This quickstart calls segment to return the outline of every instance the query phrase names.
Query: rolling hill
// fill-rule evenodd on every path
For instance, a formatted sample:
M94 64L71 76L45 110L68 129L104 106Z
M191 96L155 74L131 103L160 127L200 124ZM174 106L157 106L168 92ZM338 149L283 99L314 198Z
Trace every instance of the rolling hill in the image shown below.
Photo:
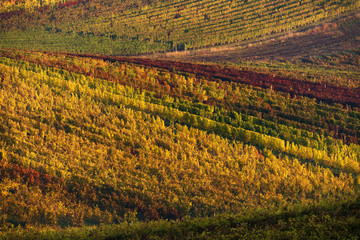
M243 61L280 61L298 59L323 55L328 55L332 53L354 50L360 48L360 10L352 11L342 15L326 19L316 23L285 32L281 34L272 35L245 42L240 42L240 44L233 44L222 46L205 48L201 49L178 52L156 53L150 57L167 58L185 61L206 62L235 63Z
M44 50L81 53L79 52L113 55L129 55L168 51L192 49L240 42L283 33L293 29L304 27L328 18L359 9L360 2L351 0L342 1L308 0L299 1L295 0L289 1L282 0L272 1L264 0L260 1L256 0L219 1L199 0L150 2L144 1L106 1L94 0L88 1L83 0L79 1L69 1L51 7L47 6L29 11L25 9L0 14L1 23L0 28L1 35L0 47L34 50Z
M119 1L79 0L75 1L31 1L3 1L0 10L0 239L305 239L355 239L359 236L360 212L360 92L359 1L311 0L295 1L209 0Z

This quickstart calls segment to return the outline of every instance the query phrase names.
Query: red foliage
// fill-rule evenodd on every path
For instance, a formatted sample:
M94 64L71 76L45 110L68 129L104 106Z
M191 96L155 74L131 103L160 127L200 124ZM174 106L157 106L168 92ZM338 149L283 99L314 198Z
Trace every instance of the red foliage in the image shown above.
M287 92L294 96L298 95L313 98L328 103L339 103L356 107L360 107L360 90L337 86L324 83L316 83L295 79L275 76L249 71L240 70L226 67L218 68L211 65L197 64L184 62L164 60L157 60L141 58L121 57L114 57L85 54L68 54L72 56L89 57L113 62L117 61L124 62L130 62L143 65L148 66L166 69L172 71L174 70L196 74L198 76L204 76L210 79L218 79L231 82L237 82L267 89L270 88L277 91Z
M186 99L188 97L197 97L205 104L216 106L218 104L231 110L235 110L241 113L257 116L260 112L262 117L269 120L278 122L280 124L291 125L314 132L318 132L322 129L326 129L330 132L334 132L333 137L340 139L340 138L346 143L354 143L358 142L357 131L354 129L349 129L340 125L333 125L329 120L319 121L303 117L300 115L296 115L290 112L285 113L276 109L271 109L265 106L251 105L243 105L234 98L233 98L231 102L226 102L223 100L220 102L212 98L205 100L201 99L201 96L193 96L191 92L188 92L184 95L176 89L176 86L170 90L165 88L166 83L162 78L157 78L158 86L159 87L156 91L155 97L161 99L163 94L171 94L172 96ZM112 74L101 69L96 68L89 71L89 70L73 64L70 64L65 61L47 61L46 59L40 60L33 60L23 55L13 55L9 53L3 53L3 56L19 60L24 60L29 62L46 66L54 67L81 74L119 83L130 85L136 88L140 88L151 91L155 91L149 86L142 86L134 82L128 81L126 83L122 83L117 76L113 76ZM117 58L109 57L103 57L91 55L80 55L83 56L90 56L94 58L100 58L112 62L121 61L134 62L134 58L120 58L123 60L114 60ZM231 76L229 69L212 66L200 65L206 67L212 71L223 71L229 74L228 78L232 77ZM360 88L353 91L360 95ZM346 135L346 139L340 136L342 133ZM200 68L197 66L194 70L198 72ZM151 62L159 62L157 61L142 59ZM343 88L347 91L352 91L352 89ZM333 98L327 101L335 102ZM294 99L299 95L293 94ZM254 83L258 80L254 77ZM223 86L219 85L219 88L223 89ZM209 76L208 80L214 79ZM299 82L304 83L303 81L293 80ZM57 53L48 53L52 55ZM76 54L67 54L73 56ZM237 70L231 69L230 70L239 71ZM262 74L254 73L255 74L260 75ZM226 79L224 80L231 81ZM319 100L326 101L321 99Z
M29 168L25 168L22 166L13 163L1 164L0 162L0 179L8 178L11 179L16 179L28 184L29 185L34 186L38 186L42 188L47 189L49 186L49 184L57 183L57 184L62 181L61 180L55 177L53 177L45 173L42 173L33 169Z
M15 16L18 17L22 15L25 11L26 10L21 9L23 10L19 10L7 12L0 13L0 20L5 20Z
M98 206L102 210L115 211L119 214L125 214L129 209L138 211L138 218L144 220L157 220L161 218L170 219L177 219L181 218L185 215L177 210L177 209L160 204L155 199L151 199L147 196L136 192L127 191L127 192L120 191L108 185L98 186L79 177L75 177L66 181L57 177L51 176L45 173L40 172L30 168L25 168L15 163L3 162L0 161L0 180L8 178L16 180L31 186L37 186L44 190L61 191L67 199L73 202L80 201L90 206Z
M58 6L61 9L66 7L70 7L81 4L82 3L90 1L88 0L79 0L75 1L68 1L63 3L59 3Z

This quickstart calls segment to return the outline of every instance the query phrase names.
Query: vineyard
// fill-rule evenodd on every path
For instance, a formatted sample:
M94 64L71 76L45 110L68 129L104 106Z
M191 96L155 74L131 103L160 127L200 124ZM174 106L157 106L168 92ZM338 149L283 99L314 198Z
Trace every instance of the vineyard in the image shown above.
M288 210L281 213L274 213L264 210L260 213L255 211L249 212L245 215L224 215L220 217L200 218L178 222L159 221L147 223L125 223L120 225L114 226L97 227L56 231L48 230L40 232L23 232L16 234L10 234L6 235L9 239L20 237L24 239L62 239L67 238L95 240L102 239L114 240L117 239L280 239L326 239L328 238L333 239L356 238L360 235L359 228L359 200L333 204L331 208L322 206L297 210Z
M213 0L3 0L0 6L0 240L30 239L250 239L359 239L360 230L360 0Z
M360 56L359 52L360 44L360 16L359 11L333 19L329 19L320 24L316 25L305 30L297 30L277 36L269 36L265 38L257 39L248 43L242 43L233 45L229 45L177 52L156 53L149 55L143 55L144 58L167 59L174 61L184 61L210 63L208 62L217 63L246 70L269 74L270 75L279 76L296 79L308 82L336 85L355 89L360 87L360 71L359 64Z
M49 8L47 7L52 6L56 5L61 8L74 5L83 2L83 0L72 1L70 0L20 0L16 1L10 0L4 0L0 2L0 13L5 13L4 15L9 12L17 12L32 11L43 7L44 8Z
M169 58L173 60L191 61L200 62L219 62L226 63L230 62L237 63L243 61L281 61L305 58L310 56L315 57L321 55L327 55L332 52L351 51L360 48L360 15L358 10L338 17L326 19L319 24L295 30L278 35L272 35L246 42L242 42L236 44L192 50L180 52L174 52L158 53L151 55L151 57L162 58Z
M219 67L212 65L199 64L161 60L155 60L136 58L105 57L83 54L67 54L71 56L82 56L111 61L126 61L169 70L174 70L192 73L198 76L203 76L220 79L225 81L238 82L263 88L267 88L289 93L294 96L299 95L307 96L322 101L332 103L340 103L344 105L348 105L359 108L360 104L360 95L359 88L356 89L330 85L325 82L323 83L317 83L282 77L250 71L237 70L233 68L223 67Z
M45 50L52 51L93 53L111 55L130 55L169 51L183 51L217 45L232 44L287 32L301 28L305 28L320 21L359 9L359 1L348 0L343 1L306 0L301 1L293 0L289 1L281 0L275 1L261 0L211 1L207 0L165 1L140 1L133 2L109 1L90 0L92 1L70 1L52 6L40 7L32 11L21 10L5 12L0 15L0 47L33 50Z
M32 231L16 232L18 228L34 228L43 233L44 239L55 239L50 227L82 227L58 234L84 234L96 231L104 238L109 236L135 238L150 229L156 235L175 238L180 235L170 236L172 229L178 228L177 235L184 231L189 237L208 232L208 237L230 233L213 225L232 222L235 236L244 236L250 223L254 224L253 233L267 231L270 235L273 224L283 224L279 231L291 231L287 234L306 234L288 230L311 220L325 225L328 216L334 216L334 228L343 222L354 225L358 223L358 195L360 175L360 113L357 100L346 106L341 98L328 103L319 101L326 91L319 92L319 99L278 91L274 81L271 89L249 82L259 79L263 82L279 80L288 85L299 83L294 79L278 78L216 65L206 65L127 58L103 57L98 56L1 50L0 63L0 134L1 144L0 161L1 237L7 239L18 238L22 233L30 239ZM357 99L350 88L330 86L328 87L349 94L349 99ZM100 224L121 224L117 227L89 228ZM264 212L263 220L258 220L257 211ZM332 205L341 198L344 205ZM135 225L127 231L124 223ZM140 221L158 221L148 225ZM356 231L349 227L340 231ZM196 223L193 231L188 226ZM225 71L228 78L222 79ZM323 229L325 234L332 230Z

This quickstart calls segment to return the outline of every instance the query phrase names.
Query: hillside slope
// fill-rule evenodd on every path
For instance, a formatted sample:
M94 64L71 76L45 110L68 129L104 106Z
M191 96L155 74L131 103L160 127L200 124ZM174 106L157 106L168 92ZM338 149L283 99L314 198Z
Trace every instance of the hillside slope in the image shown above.
M0 157L2 230L8 230L16 226L29 227L67 227L140 220L178 219L236 212L240 213L259 208L289 207L294 204L305 205L345 198L354 198L358 195L360 167L359 162L360 150L358 133L360 126L358 108L345 110L341 105L318 104L312 99L304 97L293 99L288 95L272 90L253 88L237 82L222 81L173 70L169 71L118 61L107 62L101 59L54 54L1 51L1 75L0 129L1 153Z
M259 39L250 40L241 43L200 49L183 51L149 54L143 55L140 57L166 60L223 64L229 67L266 74L278 78L285 77L304 81L304 84L317 84L323 87L317 91L326 91L325 86L333 85L355 89L360 89L360 69L359 65L360 57L360 16L359 11L353 11L341 16L327 19L319 23L292 31ZM310 91L314 88L309 87Z
M163 51L170 51L192 49L208 46L220 45L239 42L250 39L255 39L269 35L284 32L314 23L359 8L359 1L348 0L344 1L305 0L301 1L294 0L290 1L281 0L275 1L261 0L212 1L204 0L168 1L158 2L150 0L150 4L145 1L130 2L94 0L90 1L81 1L67 2L69 6L42 7L37 10L29 12L24 10L0 14L1 21L0 26L0 48L18 48L30 50L47 50L54 51L95 53L111 55L130 55Z
M254 211L250 211L246 214L238 215L227 215L205 218L187 219L183 221L154 221L145 223L137 222L126 223L115 226L109 226L86 228L68 229L55 231L51 230L29 231L20 231L1 235L4 240L20 238L23 239L47 239L52 240L69 238L72 239L100 240L105 239L109 240L122 239L275 239L356 239L360 234L360 230L358 227L360 223L360 199L354 200L345 200L335 203L328 203L300 209L285 209L275 213L268 210Z
M244 61L280 61L298 59L317 56L346 51L360 49L360 11L358 10L334 18L330 18L302 29L294 30L274 36L269 36L239 44L230 45L178 52L163 53L159 53L151 55L144 55L144 57L161 58L166 58L174 60L201 62L205 62L236 63Z
M5 0L0 7L0 239L297 239L311 238L354 239L359 236L360 212L360 85L359 13L360 1L312 0L259 0L141 0L131 1L97 0L11 1Z

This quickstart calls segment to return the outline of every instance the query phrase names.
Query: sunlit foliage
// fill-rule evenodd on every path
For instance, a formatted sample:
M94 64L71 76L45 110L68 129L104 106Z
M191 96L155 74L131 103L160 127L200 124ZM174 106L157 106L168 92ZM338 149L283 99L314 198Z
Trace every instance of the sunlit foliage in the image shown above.
M248 40L261 38L269 35L280 34L316 23L324 19L337 16L359 8L357 1L290 0L280 0L276 1L258 0L211 1L207 0L165 1L104 1L100 0L84 1L68 1L50 8L41 7L31 12L22 10L1 14L0 31L2 35L0 39L0 46L8 48L18 48L30 50L45 50L69 52L77 52L98 53L110 55L129 54L143 54L164 51L181 51L222 44L236 43Z
M348 142L346 134L331 133L326 120L319 126L314 122L302 123L307 110L318 112L319 120L327 118L333 124L341 125L344 120L354 129L359 129L359 113L356 109L349 111L340 105L328 106L307 98L291 99L286 94L251 88L237 83L217 82L187 74L167 71L131 64L65 56L65 55L2 51L0 62L0 169L1 229L8 230L19 225L26 228L33 226L79 226L163 219L182 219L188 217L201 217L234 212L245 213L252 209L289 207L295 204L305 205L344 198L351 198L357 195L359 176L359 147L356 133ZM291 112L293 117L283 124L278 121ZM264 107L270 108L267 115L259 110ZM245 107L255 110L246 112ZM334 119L326 117L334 114Z

